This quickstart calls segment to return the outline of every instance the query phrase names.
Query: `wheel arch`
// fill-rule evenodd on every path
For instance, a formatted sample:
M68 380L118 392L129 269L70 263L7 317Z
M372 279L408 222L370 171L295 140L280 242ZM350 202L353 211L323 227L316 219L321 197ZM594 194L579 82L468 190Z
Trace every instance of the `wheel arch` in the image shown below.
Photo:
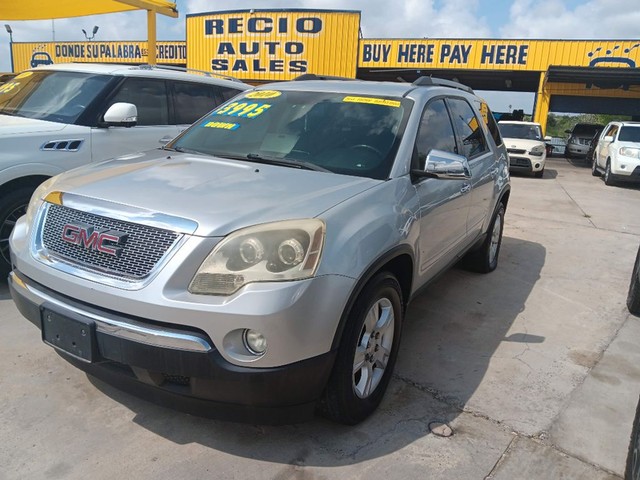
M403 312L405 311L410 297L413 283L414 265L414 255L412 249L407 245L399 245L382 255L367 268L362 276L358 280L349 297L343 311L337 328L334 337L331 348L334 349L338 348L352 309L358 297L368 282L377 274L383 271L387 271L393 274L396 278L401 287Z
M15 178L1 185L0 188L3 192L0 196L0 198L5 195L9 192L16 189L26 187L33 187L33 189L37 188L40 184L47 180L51 176L45 175L27 175L27 176Z

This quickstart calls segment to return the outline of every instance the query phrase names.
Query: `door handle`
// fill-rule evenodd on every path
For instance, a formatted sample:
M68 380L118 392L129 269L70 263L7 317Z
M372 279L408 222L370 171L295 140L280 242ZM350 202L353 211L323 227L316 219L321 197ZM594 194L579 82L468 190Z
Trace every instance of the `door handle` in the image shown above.
M462 194L466 194L470 192L471 190L471 184L467 183L464 183L461 188L460 191Z
M165 136L160 139L159 138L159 143L164 145L165 144L172 140L174 138L171 136Z

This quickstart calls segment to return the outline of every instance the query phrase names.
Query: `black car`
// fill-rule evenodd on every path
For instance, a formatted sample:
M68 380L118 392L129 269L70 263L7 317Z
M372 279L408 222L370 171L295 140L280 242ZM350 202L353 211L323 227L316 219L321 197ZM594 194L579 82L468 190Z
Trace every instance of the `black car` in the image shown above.
M640 316L640 247L639 249L636 258L632 275L629 287L628 295L627 300L627 306L629 310L632 314Z

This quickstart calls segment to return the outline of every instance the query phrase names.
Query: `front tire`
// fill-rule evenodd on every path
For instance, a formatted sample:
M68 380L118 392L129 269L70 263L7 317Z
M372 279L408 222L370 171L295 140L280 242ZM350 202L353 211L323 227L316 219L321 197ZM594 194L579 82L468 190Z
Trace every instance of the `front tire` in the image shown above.
M635 315L640 315L640 278L639 280L640 272L640 248L635 261L632 277L630 283L627 300L627 306L630 312Z
M371 279L359 295L349 315L348 322L342 337L335 365L327 385L321 405L322 413L329 418L343 424L354 425L364 420L377 408L383 397L392 374L399 346L403 315L402 293L398 281L391 273L381 272Z
M597 162L594 154L592 162L592 168L591 170L592 176L599 177L601 176L601 174L597 167Z
M534 173L535 178L543 178L544 171L544 167L543 169L539 171Z
M611 172L611 163L609 159L608 158L605 170L604 178L604 182L607 186L611 186L615 185L615 183L613 179L613 175Z
M3 278L8 274L11 269L11 265L9 247L9 237L18 219L25 214L29 201L34 189L30 187L23 187L9 192L0 198L0 274Z

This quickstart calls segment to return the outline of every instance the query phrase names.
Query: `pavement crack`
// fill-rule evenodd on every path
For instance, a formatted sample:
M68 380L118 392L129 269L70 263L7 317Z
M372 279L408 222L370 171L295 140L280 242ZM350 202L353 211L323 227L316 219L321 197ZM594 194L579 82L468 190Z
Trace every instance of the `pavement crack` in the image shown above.
M492 479L500 466L505 461L512 450L514 445L518 438L518 434L514 434L514 436L494 465L491 470L484 478L484 480L488 480Z
M559 184L560 187L565 193L576 207L582 212L582 216L587 219L592 226L597 229L599 229L598 228L592 220L590 215L586 213L573 197L562 184Z

